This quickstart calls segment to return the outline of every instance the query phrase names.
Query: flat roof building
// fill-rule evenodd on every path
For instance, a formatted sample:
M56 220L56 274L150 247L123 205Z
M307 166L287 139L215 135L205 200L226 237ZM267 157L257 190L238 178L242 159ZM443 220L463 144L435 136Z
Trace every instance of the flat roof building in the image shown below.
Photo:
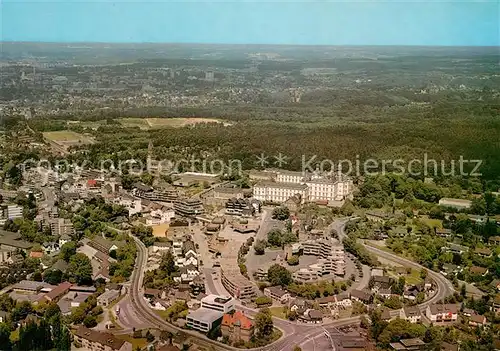
M248 299L256 296L256 292L255 287L251 282L240 273L239 269L221 269L221 281L223 285L231 295L237 298L242 299Z
M234 310L234 301L232 297L228 296L222 296L211 294L201 299L201 307L225 313L227 313Z
M202 307L194 311L189 313L186 318L186 326L192 329L197 330L201 332L206 333L219 324L224 316L224 312L217 311L212 309Z

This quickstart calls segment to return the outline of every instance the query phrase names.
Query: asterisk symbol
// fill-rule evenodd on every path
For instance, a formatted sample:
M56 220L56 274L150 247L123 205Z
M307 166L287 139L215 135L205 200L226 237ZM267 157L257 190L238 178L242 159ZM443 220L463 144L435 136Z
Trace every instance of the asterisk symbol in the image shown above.
M278 155L279 156L274 156L275 160L276 158L275 165L277 165L278 167L282 167L282 166L287 164L287 160L286 162L287 157L280 152Z
M268 160L267 162L268 157L263 153L262 152L260 156L257 156L257 161L256 163L262 167L264 167L268 164Z

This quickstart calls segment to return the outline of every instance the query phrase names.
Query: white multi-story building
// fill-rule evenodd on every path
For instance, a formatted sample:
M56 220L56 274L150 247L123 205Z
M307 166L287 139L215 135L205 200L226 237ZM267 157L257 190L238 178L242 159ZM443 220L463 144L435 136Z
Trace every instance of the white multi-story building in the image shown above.
M212 294L201 299L201 307L197 310L188 314L186 318L186 326L193 329L203 332L208 332L215 325L218 320L222 319L223 315L235 309L234 306L234 301L231 297L214 295Z
M235 305L233 297L227 296L222 296L211 294L201 299L201 307L225 313L227 313L233 310Z
M320 258L316 264L309 267L309 268L319 272L321 276L328 274L344 275L346 266L345 261L345 255L343 247L335 240L330 238L330 239L323 238L316 240L308 240L302 243L301 244L304 255L313 255Z
M276 176L276 182L267 181L259 183L254 186L254 197L259 200L264 201L283 202L295 195L300 194L303 201L340 201L348 197L353 192L353 184L350 178L342 174L334 173L323 175L305 173L299 172L279 171Z
M298 194L301 196L302 201L308 198L308 188L306 184L288 183L266 182L262 182L255 185L253 190L254 194L254 198L260 201L266 202L275 202L279 203L284 202L289 199L289 198Z
M305 179L304 173L302 172L285 171L283 170L284 171L279 171L276 176L276 182L281 183L288 183L303 184Z
M22 218L23 216L23 208L22 206L14 205L9 205L7 206L6 217L9 219L13 220L17 218Z

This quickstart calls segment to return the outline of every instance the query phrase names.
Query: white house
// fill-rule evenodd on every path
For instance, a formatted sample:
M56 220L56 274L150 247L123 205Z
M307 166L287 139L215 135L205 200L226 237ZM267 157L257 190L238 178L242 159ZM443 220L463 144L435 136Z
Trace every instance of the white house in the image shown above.
M415 306L407 306L400 310L400 318L406 320L411 323L418 323L420 322L422 317L421 312L419 308Z
M291 295L286 291L278 287L274 286L272 287L268 287L264 289L264 295L268 297L281 303L286 303L291 297Z
M458 311L459 309L457 304L433 304L426 307L426 316L432 323L449 322L456 322L458 317Z

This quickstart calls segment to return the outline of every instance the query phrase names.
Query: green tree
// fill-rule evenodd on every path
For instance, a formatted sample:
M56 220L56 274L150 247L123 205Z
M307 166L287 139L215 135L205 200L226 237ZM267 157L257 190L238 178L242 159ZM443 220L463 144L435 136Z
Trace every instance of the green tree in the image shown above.
M173 255L170 250L167 250L167 252L163 254L160 264L160 269L168 275L166 276L171 276L173 273L177 271L177 267L175 265L175 260Z
M262 240L257 240L254 245L254 250L256 255L262 255L265 253L265 249L267 245L266 246L266 241Z
M77 253L71 257L69 264L68 271L71 276L77 284L81 285L84 284L88 284L92 282L92 268L91 263L89 259L85 254L81 253Z
M269 282L273 285L277 285L286 286L292 282L292 276L290 272L286 268L281 266L277 264L273 264L268 270L268 278Z
M268 340L272 336L274 328L271 311L267 308L262 308L257 314L255 318L255 327L257 331L256 335L258 339Z
M276 230L271 230L267 235L267 242L272 246L281 247L282 245L283 233L279 230L278 230L274 229Z
M61 247L59 257L60 255L60 258L67 262L69 262L72 256L76 254L77 247L77 243L73 241L71 241L66 243Z
M281 206L274 209L272 214L272 218L275 219L283 221L288 219L290 216L290 212L288 208L284 206Z
M11 329L9 325L8 324L4 322L5 323L0 323L0 343L2 350L4 350L8 351L12 350L12 344L10 338L11 333Z
M299 263L299 256L293 255L291 257L287 259L287 263L290 265L298 265Z

